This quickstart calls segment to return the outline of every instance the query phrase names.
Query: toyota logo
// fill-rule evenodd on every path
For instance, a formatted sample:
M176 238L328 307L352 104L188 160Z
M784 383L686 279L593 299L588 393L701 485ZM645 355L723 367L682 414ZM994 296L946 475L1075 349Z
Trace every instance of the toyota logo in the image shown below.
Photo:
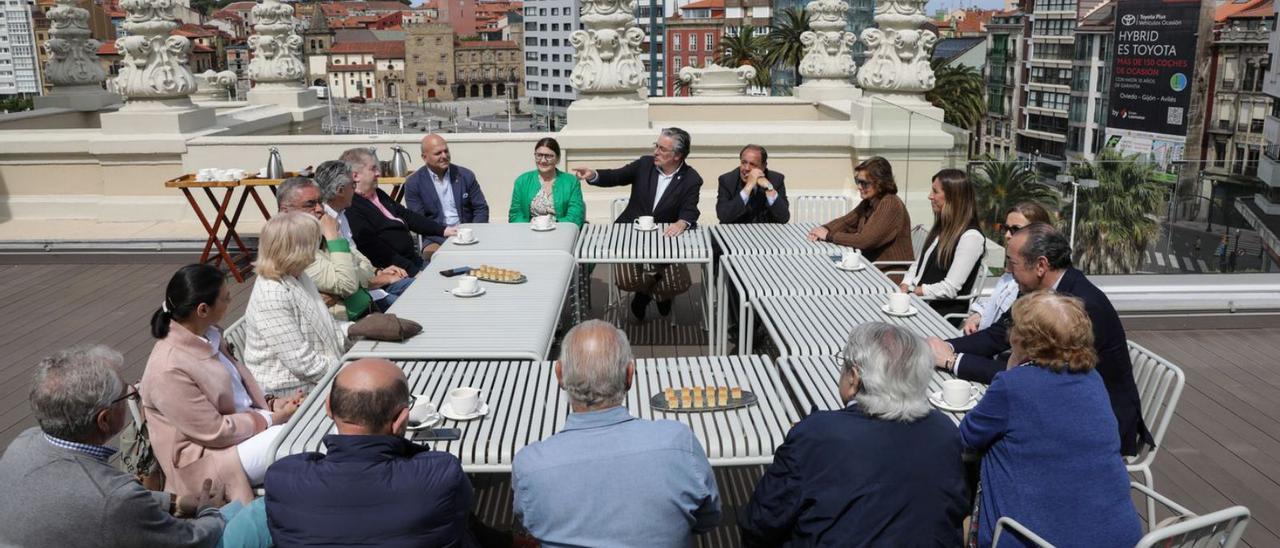
M1136 16L1132 14L1126 14L1121 19L1122 24L1126 26L1132 26L1136 21Z

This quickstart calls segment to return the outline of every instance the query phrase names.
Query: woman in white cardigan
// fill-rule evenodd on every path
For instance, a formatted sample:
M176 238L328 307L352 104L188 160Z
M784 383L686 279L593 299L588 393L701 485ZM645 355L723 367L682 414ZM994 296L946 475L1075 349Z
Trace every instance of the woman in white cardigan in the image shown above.
M929 200L935 216L934 224L926 239L925 249L910 268L901 285L901 289L928 298L930 306L942 314L960 313L967 309L967 302L955 298L972 291L985 249L985 237L978 226L975 190L966 173L956 169L943 169L933 177Z
M244 362L266 394L283 397L311 390L331 368L337 365L347 346L349 322L338 322L330 313L314 283L304 272L314 259L315 250L320 246L321 231L316 218L300 213L293 212L276 215L262 229L256 270L258 275L245 314L245 335Z
M969 308L970 314L961 326L966 335L972 334L991 325L1010 309L1017 298L1019 289L1011 274L1006 272L998 280L989 297L974 300ZM1024 201L1016 204L1007 210L1003 228L1006 245L1009 239L1024 227L1034 223L1053 224L1053 218L1042 204L1032 201Z

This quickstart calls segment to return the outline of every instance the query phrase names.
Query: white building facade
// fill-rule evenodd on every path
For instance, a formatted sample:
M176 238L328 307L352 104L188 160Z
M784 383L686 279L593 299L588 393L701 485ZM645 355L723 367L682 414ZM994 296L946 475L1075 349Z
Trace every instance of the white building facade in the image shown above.
M524 28L522 48L524 58L526 95L532 112L543 127L553 130L563 127L567 108L578 96L568 79L574 68L574 49L569 40L571 33L581 27L579 20L580 2L576 0L528 0L524 5L523 20Z
M25 0L0 0L0 51L0 96L40 95L41 85L37 61L36 43L31 13L35 3Z

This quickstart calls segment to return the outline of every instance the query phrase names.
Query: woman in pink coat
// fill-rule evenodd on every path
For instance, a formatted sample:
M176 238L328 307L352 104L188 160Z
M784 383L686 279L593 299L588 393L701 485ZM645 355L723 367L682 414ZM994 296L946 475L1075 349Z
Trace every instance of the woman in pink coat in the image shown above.
M150 439L166 479L166 490L181 496L198 494L206 477L225 487L228 498L247 503L253 499L253 485L261 484L269 463L267 449L297 408L301 396L285 400L267 400L249 370L233 358L218 326L231 302L223 273L209 265L197 264L183 267L170 279L162 307L153 315L151 329L157 340L144 371L140 389Z

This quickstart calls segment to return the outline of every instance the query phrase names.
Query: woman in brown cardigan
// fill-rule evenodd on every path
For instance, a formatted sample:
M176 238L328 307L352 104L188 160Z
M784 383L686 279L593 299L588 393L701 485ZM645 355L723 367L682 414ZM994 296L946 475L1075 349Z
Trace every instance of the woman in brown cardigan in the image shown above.
M170 279L162 306L152 317L152 333L157 339L139 387L152 446L166 478L166 490L181 496L198 494L206 477L226 488L227 498L248 503L253 499L252 485L261 483L267 465L266 448L296 410L300 398L267 401L249 370L232 358L218 325L231 302L223 273L210 266L201 264L185 266Z
M889 161L877 156L865 160L855 168L855 179L862 201L849 213L814 229L807 235L810 241L822 240L845 246L860 249L867 261L912 261L914 257L911 239L911 221L904 203L896 196L897 189Z

